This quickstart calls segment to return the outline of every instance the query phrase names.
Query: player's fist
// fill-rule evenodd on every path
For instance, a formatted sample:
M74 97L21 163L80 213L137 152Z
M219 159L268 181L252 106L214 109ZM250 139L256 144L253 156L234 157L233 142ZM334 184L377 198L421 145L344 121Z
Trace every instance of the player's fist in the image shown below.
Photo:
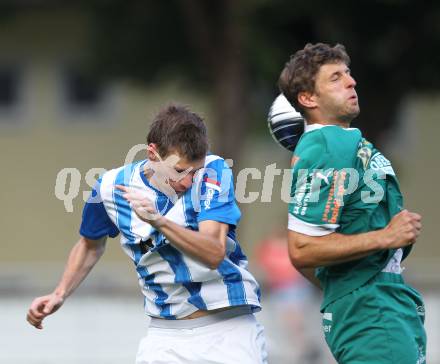
M32 325L38 329L43 329L42 322L45 317L57 311L61 307L64 302L64 298L56 293L53 293L48 295L40 297L35 298L31 304L27 314L27 321Z
M129 202L131 207L135 212L138 217L142 220L156 227L161 226L163 218L162 216L156 209L155 203L153 201L151 195L147 191L131 187L124 186L120 185L115 185L116 188L123 192L123 197Z
M384 240L387 248L391 249L404 247L408 245L414 244L420 234L422 226L421 221L421 215L411 212L407 210L403 210L392 218L392 219L383 231L385 235L385 239Z

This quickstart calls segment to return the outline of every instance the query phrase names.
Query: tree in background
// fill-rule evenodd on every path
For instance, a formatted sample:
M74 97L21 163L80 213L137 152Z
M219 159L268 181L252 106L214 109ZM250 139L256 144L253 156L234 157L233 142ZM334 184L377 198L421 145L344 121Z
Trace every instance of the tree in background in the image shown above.
M353 61L353 73L357 81L361 107L361 115L356 123L372 141L381 143L380 137L394 125L398 108L403 98L411 92L435 90L440 84L440 77L437 67L440 62L440 53L433 50L440 41L440 3L435 1L419 2L408 0L389 0L361 1L337 0L333 1L315 0L297 2L282 0L220 0L216 1L196 0L138 1L108 0L81 3L91 13L94 26L94 40L92 49L97 67L104 75L130 77L138 81L152 84L165 78L184 80L191 87L206 93L211 99L217 138L215 152L235 160L239 158L243 141L255 131L265 129L264 119L270 104L277 93L276 83L278 75L289 55L309 42L341 43L345 45Z

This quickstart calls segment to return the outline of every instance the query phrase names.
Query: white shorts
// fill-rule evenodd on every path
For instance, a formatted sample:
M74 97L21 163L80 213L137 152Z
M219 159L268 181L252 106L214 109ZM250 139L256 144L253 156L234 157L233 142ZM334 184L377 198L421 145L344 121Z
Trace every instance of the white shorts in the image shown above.
M199 318L187 320L172 320L152 319L147 335L141 340L136 359L136 364L263 364L267 364L267 355L265 347L264 328L257 321L253 314L234 309Z

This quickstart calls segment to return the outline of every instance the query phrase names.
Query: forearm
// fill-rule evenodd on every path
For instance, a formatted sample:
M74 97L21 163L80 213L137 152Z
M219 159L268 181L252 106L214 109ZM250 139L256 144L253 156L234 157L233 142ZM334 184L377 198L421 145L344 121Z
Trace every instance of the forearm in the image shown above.
M362 258L371 254L384 248L382 237L380 231L376 231L353 235L346 235L338 233L334 233L324 236L317 237L300 234L295 232L289 231L289 253L292 261L297 268L314 268L322 266L327 266L342 263Z
M102 255L105 248L105 239L101 239L100 241L93 241L81 238L72 249L70 253L61 279L54 292L61 297L66 298L75 290L84 279Z
M225 229L218 234L213 234L205 233L202 231L194 231L183 227L167 219L164 219L160 227L160 231L166 236L173 246L203 263L212 269L216 269L225 256L225 245L226 233Z
M320 281L316 278L315 273L315 269L313 268L301 268L303 269L298 269L298 270L304 278L305 278L312 284L316 287L320 289L322 289Z

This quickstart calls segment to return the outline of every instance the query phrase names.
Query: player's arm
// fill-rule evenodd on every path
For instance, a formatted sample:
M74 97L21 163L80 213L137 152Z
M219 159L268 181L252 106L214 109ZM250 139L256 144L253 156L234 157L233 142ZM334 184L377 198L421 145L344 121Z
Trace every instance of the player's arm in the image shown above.
M72 249L69 255L65 269L61 279L54 291L52 293L45 296L35 298L30 307L27 316L27 321L32 325L39 329L43 329L42 322L45 317L55 312L61 307L65 300L79 285L84 279L103 254L107 237L103 237L97 240L81 237Z
M98 261L104 252L107 238L106 236L96 240L89 239L85 237L81 237L72 249L69 255L65 269L61 279L54 292L58 296L62 297L64 299L71 295L88 274Z
M194 231L181 226L164 217L163 217L158 229L166 236L170 243L182 251L203 263L212 269L216 269L223 260L225 256L226 248L226 237L230 226L226 224L210 220L199 222L199 231Z
M332 265L362 258L380 250L401 248L413 244L416 240L420 233L421 227L421 215L404 210L397 214L384 229L370 232L352 235L348 235L337 233L332 233L322 236L311 236L293 231L289 230L288 240L289 246L289 255L292 262L298 269L319 267Z
M117 188L124 192L123 197L127 199L135 212L140 219L148 223L161 232L170 242L170 243L184 252L205 264L212 269L216 269L224 258L226 249L226 237L229 230L228 224L210 220L200 221L198 227L200 231L194 231L179 225L157 212L155 204L142 191L127 187L118 185Z
M30 306L27 316L28 322L37 328L42 329L42 322L45 317L55 312L63 303L66 298L74 291L87 275L102 255L105 249L106 240L108 236L113 237L117 236L119 232L117 228L112 222L107 214L100 196L100 190L101 179L99 179L94 187L90 196L83 210L80 232L81 237L71 250L60 282L52 293L35 299Z

